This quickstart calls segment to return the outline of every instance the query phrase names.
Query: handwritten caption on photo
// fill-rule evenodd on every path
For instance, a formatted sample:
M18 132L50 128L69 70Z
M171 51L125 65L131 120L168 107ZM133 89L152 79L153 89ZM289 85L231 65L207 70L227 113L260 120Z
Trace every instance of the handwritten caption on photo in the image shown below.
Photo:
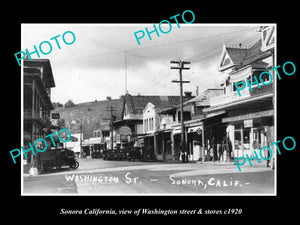
M65 180L68 182L84 183L95 184L105 184L103 185L112 184L116 184L123 183L127 185L139 185L145 183L157 183L161 180L151 178L147 179L136 176L132 172L128 172L122 176L115 176L101 175L79 174L65 175ZM171 185L176 186L193 186L204 190L210 188L239 188L246 185L250 185L250 182L243 182L239 180L235 179L231 177L226 179L220 179L213 177L205 177L201 178L193 177L179 177L171 175L167 177Z

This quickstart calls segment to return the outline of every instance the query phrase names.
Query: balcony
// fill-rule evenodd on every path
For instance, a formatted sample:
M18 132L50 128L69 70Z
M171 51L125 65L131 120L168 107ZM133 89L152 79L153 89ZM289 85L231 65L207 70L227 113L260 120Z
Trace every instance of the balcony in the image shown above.
M252 86L252 92L249 91L251 90L247 87L239 92L241 96L240 97L237 91L213 97L210 100L210 106L212 107L226 104L238 101L245 99L268 95L273 94L274 88L273 82L272 84L266 86L261 84L259 89L258 86Z
M236 91L221 95L210 98L210 105L211 107L225 104L237 101L242 99L249 98L250 96L250 92L249 88L246 88L240 91L240 97L237 91Z
M24 120L29 120L34 119L38 120L44 124L46 124L44 125L50 124L50 120L49 116L45 115L42 114L42 111L39 112L33 111L30 109L24 109Z

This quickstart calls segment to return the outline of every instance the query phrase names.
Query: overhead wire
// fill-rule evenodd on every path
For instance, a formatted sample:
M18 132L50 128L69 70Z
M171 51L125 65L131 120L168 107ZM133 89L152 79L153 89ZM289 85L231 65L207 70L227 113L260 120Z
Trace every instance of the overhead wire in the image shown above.
M246 30L242 28L244 27L235 28L228 30L221 35L218 35L217 39L213 40L214 44L213 46L206 46L206 52L204 55L202 52L202 56L199 60L199 57L197 60L193 60L192 63L194 63L198 61L200 61L200 59L211 56L216 54L216 52L220 52L221 47L219 48L215 48L215 45L220 46L220 43L217 42L217 40L224 40L224 38L227 42L228 38L230 38L233 33L245 31ZM165 82L166 77L169 81L169 78L166 76L162 76L162 78L159 83L160 84L166 83ZM150 90L155 86L157 85L156 81L152 86L151 84ZM191 59L194 57L199 55L199 53L195 54L195 55L190 57ZM211 48L214 48L214 51L211 51ZM247 30L251 30L254 28L249 28L251 29L247 29ZM192 72L195 73L195 71Z
M151 48L156 48L169 46L174 45L182 44L188 42L196 41L209 38L211 39L217 37L217 38L229 32L229 34L231 34L237 31L237 30L233 28L229 28L229 31L224 32L224 34L209 35L207 36L199 37L186 40L179 41L171 43L166 43L162 44L154 45L149 46L140 48L135 48L124 50L120 50L120 49L107 44L101 43L98 41L94 41L96 40L89 39L90 42L92 42L97 45L101 44L101 45L109 48L118 49L117 51L98 54L87 56L72 58L66 59L69 60L75 60L92 58L120 54L124 54L125 52L128 54L132 51L143 50ZM240 29L239 27L236 29ZM154 56L152 57L156 57L158 56ZM153 56L148 56L151 57Z
M253 27L247 28L240 26L230 26L228 29L221 33L214 35L209 35L170 43L154 45L141 48L135 48L124 50L115 47L105 43L88 38L88 42L92 43L98 46L100 45L117 51L98 54L68 59L69 60L79 60L93 58L97 57L101 57L120 54L123 58L125 54L132 57L136 58L145 62L150 58L157 58L157 56L153 56L138 54L134 53L134 52L146 49L153 48L157 48L175 45L181 45L188 42L196 42L200 40L205 40L207 44L198 52L194 55L186 59L192 63L198 62L204 58L208 58L212 56L217 54L217 52L221 52L220 42L234 41L232 40L239 38L232 35L239 33L248 31L253 30ZM159 72L152 80L155 83L145 90L147 92L151 90L155 87L164 83L168 81L169 83L169 76L170 70L168 73L162 76Z

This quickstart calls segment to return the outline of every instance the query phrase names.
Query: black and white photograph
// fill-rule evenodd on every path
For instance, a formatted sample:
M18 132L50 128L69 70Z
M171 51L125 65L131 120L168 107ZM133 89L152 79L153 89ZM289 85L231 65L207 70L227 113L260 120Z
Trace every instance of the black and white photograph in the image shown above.
M169 15L154 23L123 23L21 23L21 50L15 54L15 63L20 65L21 77L21 148L10 152L12 165L17 159L21 159L21 196L277 196L277 158L281 152L295 148L295 140L289 136L281 136L284 148L276 146L277 136L277 85L284 76L295 73L295 65L290 61L277 61L277 23L194 23L195 14L189 9L177 16Z

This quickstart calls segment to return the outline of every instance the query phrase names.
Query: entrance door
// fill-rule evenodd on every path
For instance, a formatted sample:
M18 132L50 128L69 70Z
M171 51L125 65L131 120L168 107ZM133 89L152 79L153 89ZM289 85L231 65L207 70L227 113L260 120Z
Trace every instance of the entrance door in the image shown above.
M234 154L236 157L240 157L242 154L242 137L241 130L235 130L234 133L234 150L235 150Z
M253 143L257 143L259 147L258 148L263 145L261 135L262 137L262 130L257 128L253 128ZM252 147L255 149L255 146Z
M243 155L249 154L248 155L252 154L251 153L250 148L250 138L251 128L243 128Z

